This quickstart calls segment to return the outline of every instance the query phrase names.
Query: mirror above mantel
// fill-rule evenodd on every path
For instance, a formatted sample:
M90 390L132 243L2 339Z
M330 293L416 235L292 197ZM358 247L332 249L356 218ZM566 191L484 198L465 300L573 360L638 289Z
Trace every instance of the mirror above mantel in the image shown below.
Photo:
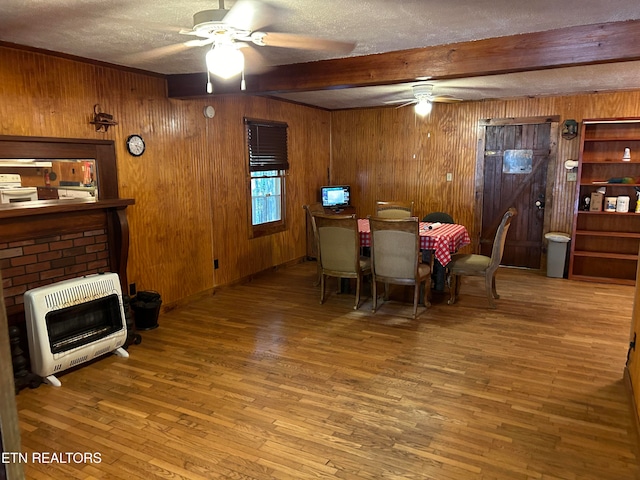
M27 201L81 198L86 199L98 199L96 168L95 159L91 158L75 159L14 158L10 159L0 159L0 204L15 203Z
M102 202L106 200L119 199L115 146L113 140L81 139L53 137L0 136L0 175L14 175L19 175L20 186L38 190L40 200L36 201L48 209L52 202L61 201L67 196L84 203L88 201ZM0 209L17 207L20 205L2 204ZM52 194L44 200L45 191Z

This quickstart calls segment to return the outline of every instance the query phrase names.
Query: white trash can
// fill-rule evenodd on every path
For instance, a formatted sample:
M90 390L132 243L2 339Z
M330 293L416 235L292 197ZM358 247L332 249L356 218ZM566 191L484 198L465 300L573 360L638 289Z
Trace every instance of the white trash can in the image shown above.
M544 235L548 242L547 259L547 277L563 278L564 274L568 242L570 241L570 235L562 232L550 232Z

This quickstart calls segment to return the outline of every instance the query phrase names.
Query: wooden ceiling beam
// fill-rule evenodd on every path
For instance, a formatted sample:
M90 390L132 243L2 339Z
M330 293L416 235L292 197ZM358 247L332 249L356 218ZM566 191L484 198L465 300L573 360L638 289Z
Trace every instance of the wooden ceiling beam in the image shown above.
M404 83L426 78L434 80L501 74L583 65L640 60L640 20L625 21L572 27L555 30L487 39L453 44L298 64L278 66L263 74L247 77L247 93L264 94ZM168 93L173 99L205 95L206 73L168 75ZM239 81L232 84L214 84L214 93L239 93Z

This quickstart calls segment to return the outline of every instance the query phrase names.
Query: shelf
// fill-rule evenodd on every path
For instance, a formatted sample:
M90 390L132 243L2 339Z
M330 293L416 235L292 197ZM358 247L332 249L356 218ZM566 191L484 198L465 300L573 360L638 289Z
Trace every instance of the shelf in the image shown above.
M592 282L611 284L611 283L624 285L628 285L635 286L635 279L626 279L620 278L602 277L582 275L570 275L570 280L576 280Z
M618 212L596 211L589 211L579 210L577 213L580 215L602 215L614 217L615 216L626 216L630 218L632 217L636 217L640 220L640 214L636 214L635 212Z
M573 230L570 258L569 278L580 280L634 285L636 277L640 243L640 213L635 213L636 191L640 190L640 117L634 118L587 119L582 121L579 162ZM629 212L589 211L579 210L578 206L583 206L585 197L603 187L607 190L605 196L629 197ZM633 183L608 183L609 179L629 178ZM622 157L626 148L631 150L632 161L623 161Z
M601 142L622 142L620 141L629 142L640 142L640 138L636 137L621 137L617 138L607 137L597 137L593 138L588 138L584 139L584 143Z
M639 186L640 188L640 184L636 183L594 183L591 181L581 181L579 186L590 187L626 187L634 187Z
M640 239L640 233L636 233L613 231L604 231L582 230L577 230L575 235L586 236L590 236L599 237L597 236L606 237L623 238Z
M626 260L637 261L638 257L638 254L627 254L613 253L603 252L581 251L574 251L572 255L579 257L583 257L598 258L609 259Z

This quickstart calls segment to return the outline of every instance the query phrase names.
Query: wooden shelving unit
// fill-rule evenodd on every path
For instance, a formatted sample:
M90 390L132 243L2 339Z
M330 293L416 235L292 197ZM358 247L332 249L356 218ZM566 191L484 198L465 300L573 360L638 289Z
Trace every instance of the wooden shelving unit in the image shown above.
M636 187L640 188L640 118L617 118L584 120L582 126L577 188L574 206L574 218L570 257L569 278L588 281L634 285L635 281L640 243L640 213L635 213L636 201ZM595 212L582 210L584 199L601 187L606 187L605 197L629 196L629 213L599 211ZM601 183L625 177L633 178L633 183ZM630 148L632 161L621 161L625 148Z

